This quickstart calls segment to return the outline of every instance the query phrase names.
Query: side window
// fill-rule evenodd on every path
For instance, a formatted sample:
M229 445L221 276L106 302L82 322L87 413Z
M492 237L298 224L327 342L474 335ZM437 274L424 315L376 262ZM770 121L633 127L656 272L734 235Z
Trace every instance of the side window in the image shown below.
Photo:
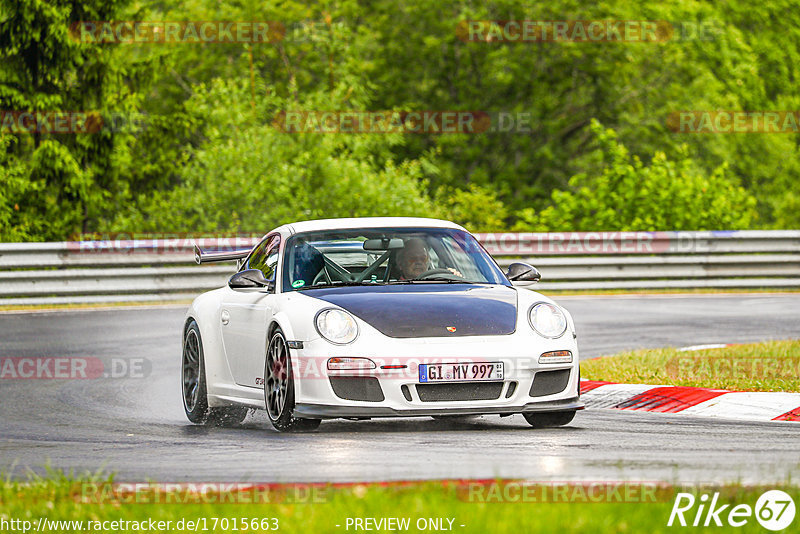
M247 268L252 269L257 269L261 270L267 280L274 280L277 266L280 241L279 235L272 238L261 243L251 255L248 261Z

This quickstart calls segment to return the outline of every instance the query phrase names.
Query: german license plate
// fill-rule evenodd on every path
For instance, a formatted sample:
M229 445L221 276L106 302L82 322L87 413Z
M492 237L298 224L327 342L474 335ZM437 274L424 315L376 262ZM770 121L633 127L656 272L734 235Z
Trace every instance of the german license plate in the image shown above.
M419 365L419 379L420 383L433 382L466 381L494 381L503 380L504 376L504 368L502 362L486 362L484 363L457 363L423 364Z

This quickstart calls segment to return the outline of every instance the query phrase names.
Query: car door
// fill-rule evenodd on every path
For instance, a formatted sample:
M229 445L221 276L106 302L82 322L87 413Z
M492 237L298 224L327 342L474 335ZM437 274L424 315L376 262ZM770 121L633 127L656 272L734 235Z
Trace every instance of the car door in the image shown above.
M263 290L236 291L226 286L222 302L220 317L222 336L226 356L235 382L240 385L254 387L262 387L262 383L266 350L266 327L274 314L277 297L273 286L271 291ZM267 280L276 281L280 246L280 236L276 234L267 237L256 247L247 259L242 269L260 269Z

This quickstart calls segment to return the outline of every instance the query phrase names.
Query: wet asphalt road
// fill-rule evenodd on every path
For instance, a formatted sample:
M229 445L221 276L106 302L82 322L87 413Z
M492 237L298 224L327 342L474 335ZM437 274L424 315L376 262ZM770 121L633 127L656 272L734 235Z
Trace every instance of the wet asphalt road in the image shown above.
M117 480L206 481L355 481L399 479L522 477L537 480L639 480L677 482L780 482L800 480L800 426L792 423L743 423L671 415L595 410L580 412L570 427L533 431L521 416L480 418L464 422L442 422L424 418L365 421L330 421L314 433L289 435L274 433L262 414L250 415L241 428L206 428L190 425L183 415L179 387L180 332L183 308L152 308L12 314L0 314L0 356L90 356L103 360L145 358L147 378L104 378L93 380L0 380L0 472L23 476L28 469L42 471L45 464L65 470L117 472ZM583 358L634 348L752 341L800 337L800 295L723 295L624 297L563 297L558 300L572 312L577 324Z

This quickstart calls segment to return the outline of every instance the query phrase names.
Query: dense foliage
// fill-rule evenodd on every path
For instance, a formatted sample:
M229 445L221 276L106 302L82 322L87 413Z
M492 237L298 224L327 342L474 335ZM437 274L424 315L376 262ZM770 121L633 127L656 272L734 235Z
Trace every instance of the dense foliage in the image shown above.
M490 2L335 1L175 0L147 3L136 0L0 0L0 111L91 111L124 118L123 127L105 127L94 133L19 132L0 125L0 240L58 240L86 231L260 231L293 219L374 215L419 215L451 218L475 230L668 230L800 227L800 136L792 133L693 134L671 132L666 118L681 110L800 110L800 13L790 0L773 0L754 6L741 0L720 4L677 1L637 5L619 0L603 3L494 1ZM281 112L289 110L476 110L527 114L531 128L475 134L459 133L285 133L275 126ZM284 39L266 43L95 44L82 41L69 31L77 21L280 21L286 28ZM670 20L671 39L657 42L471 42L460 39L459 23L468 20L593 20Z
M669 161L663 151L656 152L648 166L636 156L631 156L626 147L619 143L613 130L604 131L599 123L594 121L591 128L597 138L602 158L595 175L577 174L569 182L570 190L552 192L552 205L537 213L530 209L522 210L517 226L522 229L531 228L541 231L591 231L597 229L627 231L645 230L654 231L664 228L710 229L715 228L739 229L748 228L755 215L756 200L730 176L726 163L710 173L704 173L696 169L693 161L682 153L679 161Z

